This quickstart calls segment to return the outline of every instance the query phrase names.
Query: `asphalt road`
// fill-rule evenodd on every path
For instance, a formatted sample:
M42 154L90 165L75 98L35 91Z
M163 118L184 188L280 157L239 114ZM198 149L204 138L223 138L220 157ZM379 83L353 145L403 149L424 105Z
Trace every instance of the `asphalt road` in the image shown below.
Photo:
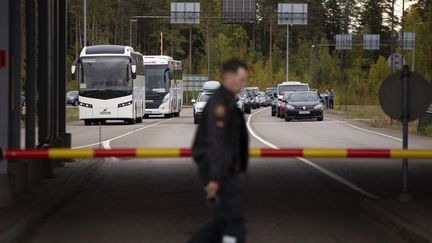
M241 178L247 225L248 242L256 243L317 242L404 242L398 236L379 225L362 213L358 206L362 200L374 198L396 198L400 188L400 173L401 162L397 160L361 159L266 159L252 159L248 176ZM115 159L109 158L96 174L81 190L73 200L48 218L35 233L30 241L35 243L68 242L132 242L171 243L185 242L201 225L210 220L210 214L205 206L202 191L196 176L196 168L190 159ZM401 148L400 134L396 131L368 127L360 123L345 120L332 116L327 116L324 122L308 121L287 122L271 116L268 109L255 110L248 120L251 141L250 145L254 147L310 147ZM196 127L193 123L190 110L185 110L180 118L166 119L148 119L138 125L109 125L101 127L102 144L99 144L99 126L85 127L79 121L69 124L68 129L73 135L73 147L190 147ZM430 161L410 161L410 189L417 198L431 198L432 179L430 175L432 168ZM413 135L410 139L410 148L431 148L432 139Z

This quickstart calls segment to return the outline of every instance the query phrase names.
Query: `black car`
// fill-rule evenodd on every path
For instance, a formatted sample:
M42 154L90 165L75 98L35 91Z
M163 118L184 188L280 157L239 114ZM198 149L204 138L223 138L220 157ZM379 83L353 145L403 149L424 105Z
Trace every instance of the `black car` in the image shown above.
M290 121L294 119L312 119L316 118L319 122L323 120L323 106L320 101L320 97L318 96L317 92L309 91L301 91L299 92L292 92L286 97L285 106L285 120Z
M69 91L68 93L67 91L66 98L66 103L74 106L78 106L79 100L78 102L78 97L79 95L78 91Z

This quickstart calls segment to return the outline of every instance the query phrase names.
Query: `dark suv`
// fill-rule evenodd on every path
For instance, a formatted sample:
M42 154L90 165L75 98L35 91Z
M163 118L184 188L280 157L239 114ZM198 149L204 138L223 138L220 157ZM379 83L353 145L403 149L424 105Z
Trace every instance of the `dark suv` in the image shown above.
M323 121L323 106L320 101L320 97L318 96L317 92L309 91L300 91L298 92L291 92L287 95L285 103L285 120L290 121L293 119L311 119L315 118L319 121Z

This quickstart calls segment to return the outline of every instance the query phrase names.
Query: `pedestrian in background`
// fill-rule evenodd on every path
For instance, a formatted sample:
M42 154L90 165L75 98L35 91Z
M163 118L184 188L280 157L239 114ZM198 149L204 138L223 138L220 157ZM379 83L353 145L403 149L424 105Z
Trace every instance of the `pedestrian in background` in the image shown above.
M326 110L329 110L329 91L330 90L326 89L324 95L325 93L325 104Z
M248 73L247 66L242 62L236 59L232 59L222 64L222 78L221 87L212 95L204 109L202 119L197 131L193 145L192 152L194 159L198 166L199 175L206 194L206 198L213 209L213 221L205 226L193 236L189 243L245 243L245 224L241 205L239 185L237 179L238 174L246 172L248 163L248 135L243 112L237 108L235 96L247 83Z
M329 107L330 109L334 109L334 105L335 93L333 89L334 88L331 88L329 94Z

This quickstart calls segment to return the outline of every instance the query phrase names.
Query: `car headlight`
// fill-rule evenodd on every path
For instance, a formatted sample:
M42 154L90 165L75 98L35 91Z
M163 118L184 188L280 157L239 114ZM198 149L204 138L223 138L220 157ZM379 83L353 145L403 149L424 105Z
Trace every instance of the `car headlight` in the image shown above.
M132 105L132 101L127 101L129 102L126 102L118 104L118 108L125 107L131 105Z
M163 99L163 103L167 102L170 98L170 94L168 93Z
M321 104L319 104L315 106L314 105L314 109L321 109L319 110L323 109L323 105Z
M286 105L286 109L290 110L294 110L296 108L290 105Z
M203 107L196 107L196 112L202 112L203 111Z

